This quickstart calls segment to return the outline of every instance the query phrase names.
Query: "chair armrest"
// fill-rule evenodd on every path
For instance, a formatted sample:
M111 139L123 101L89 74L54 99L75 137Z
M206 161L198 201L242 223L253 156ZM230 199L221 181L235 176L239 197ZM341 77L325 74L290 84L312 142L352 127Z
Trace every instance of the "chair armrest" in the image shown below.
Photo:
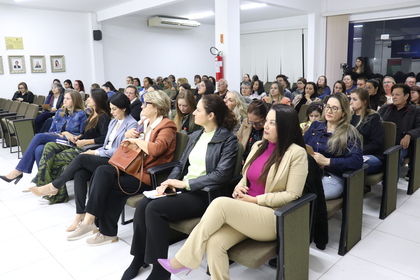
M158 177L160 176L162 180L162 176L166 174L169 175L172 169L177 165L179 161L174 161L172 162L171 162L155 166L148 168L147 170L149 173L151 181L152 187L152 188L156 188L160 183Z
M10 116L4 117L4 119L9 120L22 119L26 116L22 115L14 115Z
M351 170L347 171L344 173L343 173L342 177L347 179L353 177L357 175L361 172L368 168L368 165L367 164L363 164L362 168L355 170Z
M88 144L90 145L86 145L80 148L83 151L91 150L95 150L103 146L103 144Z
M35 121L35 118L26 118L22 119L12 120L14 122L23 122L27 121L31 122Z
M389 155L393 153L398 152L401 148L402 150L402 146L400 145L396 145L392 147L391 147L382 153L385 155Z
M317 196L315 194L311 193L306 193L308 194L305 194L301 197L284 205L276 210L275 213L276 216L284 216L294 211L295 211L306 204L311 202L315 200Z
M204 191L208 193L209 204L210 204L212 200L220 196L226 196L231 197L234 188L242 178L242 175L236 175L231 179L227 182L222 184L209 185L203 188L202 191Z
M8 113L3 113L3 111L0 115L0 118L4 118L4 117L17 115L17 112L12 113L6 112Z

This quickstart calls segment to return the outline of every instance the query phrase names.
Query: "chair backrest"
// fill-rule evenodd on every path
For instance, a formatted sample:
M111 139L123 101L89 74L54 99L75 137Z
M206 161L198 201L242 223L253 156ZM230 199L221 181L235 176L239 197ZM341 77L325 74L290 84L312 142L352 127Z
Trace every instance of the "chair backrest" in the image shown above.
M35 104L29 104L28 108L27 109L25 114L25 118L34 118L38 115L39 105Z
M390 148L395 145L396 139L396 124L392 122L384 121L383 120L382 124L384 131L383 150L384 151Z
M25 115L28 107L29 105L29 103L25 102L21 102L21 103L17 112L17 115Z
M267 94L267 95L269 94L272 83L273 82L266 82L264 85L264 90ZM251 88L252 90L252 87Z
M34 104L41 105L45 103L45 100L47 98L43 95L38 95L36 99L34 99Z
M11 106L13 102L13 101L8 99L7 101L6 99L6 101L3 108L4 111L9 111Z
M6 104L6 99L4 98L0 98L0 108L4 108L5 102Z
M241 174L242 170L242 157L244 152L244 148L242 144L238 142L238 150L236 160L235 167L235 171L234 176Z
M86 100L85 96L86 98L86 94L84 92L80 92L80 94L82 98L83 102L84 101Z
M310 106L307 104L303 104L300 108L299 112L298 113L299 122L301 123L305 121L306 117L307 108Z
M33 122L31 121L23 120L19 120L14 122L15 130L18 141L22 155L24 154L26 150L34 136L34 131Z
M86 93L85 92L84 101L86 101L90 96L90 94Z
M180 160L181 157L185 149L188 142L188 137L186 133L181 132L177 132L176 135L176 146L174 154L174 161Z
M9 112L12 113L16 113L18 110L21 104L21 102L17 101L13 101L9 109Z

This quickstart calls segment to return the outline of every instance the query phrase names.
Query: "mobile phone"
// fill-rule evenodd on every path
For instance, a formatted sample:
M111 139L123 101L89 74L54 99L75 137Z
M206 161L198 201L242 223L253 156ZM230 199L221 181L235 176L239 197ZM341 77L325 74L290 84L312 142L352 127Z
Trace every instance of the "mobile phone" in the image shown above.
M312 147L313 146L306 145L306 150L308 154L313 155L314 155L314 151Z
M136 129L136 130L138 133L142 133L144 130L144 124L143 123L139 125Z

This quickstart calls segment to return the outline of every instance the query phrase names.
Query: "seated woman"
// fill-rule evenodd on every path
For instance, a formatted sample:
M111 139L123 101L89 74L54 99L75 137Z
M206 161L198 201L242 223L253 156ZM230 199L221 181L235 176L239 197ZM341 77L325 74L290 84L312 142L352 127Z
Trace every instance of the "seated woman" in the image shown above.
M142 103L144 102L144 94L148 92L148 91L152 91L155 89L151 86L153 85L153 80L149 77L145 77L143 80L143 88L139 93L139 98ZM163 81L162 83L162 88L163 86Z
M297 80L297 85L296 89L292 92L293 96L295 97L300 94L304 93L304 88L307 82L307 80L305 78L301 77Z
M15 180L16 185L23 176L23 173L31 173L35 160L38 166L45 144L49 142L54 142L58 139L65 140L69 140L76 136L79 136L83 130L84 123L87 118L86 114L84 110L84 105L79 92L72 90L65 94L64 101L64 108L57 111L55 115L54 120L50 128L48 133L40 133L35 135L17 166L15 169L5 176L0 176L0 178L7 182L11 182Z
M318 93L319 97L321 100L326 96L330 95L331 94L331 90L327 83L327 79L325 75L324 77L323 75L319 77L317 81Z
M384 92L385 90L385 96L387 99L386 104L391 104L393 103L392 96L392 88L396 83L394 78L390 76L385 76L382 81Z
M263 82L259 80L256 80L252 82L252 93L250 96L251 99L262 99L267 96L267 95L264 90ZM256 76L255 74L253 78Z
M34 94L30 91L29 91L26 83L24 82L22 82L18 84L18 91L15 92L12 98L12 100L17 101L31 103L33 103L34 99Z
M83 133L68 140L75 146L68 146L54 142L50 142L46 144L40 161L37 174L32 180L32 186L42 186L56 179L64 170L67 166L77 155L81 153L80 149L88 145L97 144L104 144L107 133L110 120L110 109L108 103L108 97L103 89L93 89L90 96L86 101L92 113L84 123ZM66 187L64 185L56 196L43 197L51 204L60 203L69 201Z
M300 126L302 130L302 134L305 134L308 129L313 122L320 120L320 119L322 115L323 108L323 104L319 102L312 102L307 109L306 113L306 117L305 121L300 124Z
M343 77L343 81L345 85L345 93L348 95L350 95L350 91L355 88L356 88L356 85L354 85L354 81L351 75L346 75Z
M53 197L58 194L64 195L63 189L65 190L65 183L74 178L74 186L76 206L76 216L74 222L68 227L67 231L74 231L77 226L83 219L85 215L85 208L87 193L87 184L97 167L101 165L108 165L109 158L112 156L121 143L125 138L125 133L130 129L136 128L138 124L130 114L130 103L128 98L124 94L118 93L111 97L109 107L114 118L108 125L106 135L101 148L93 151L89 150L76 156L62 168L56 170L52 169L56 166L60 167L60 160L66 159L66 154L69 150L57 153L56 158L47 162L47 164L52 166L50 175L47 168L43 169L41 168L36 177L34 182L38 186L48 184L47 186L53 186L59 191ZM29 188L33 193L37 194L46 187L40 187L39 190L34 188ZM103 89L98 89L105 94L106 99L109 99Z
M135 85L129 84L131 85L127 85L125 89L125 95L129 98L131 105L130 104L131 110L131 116L137 121L141 120L140 119L140 115L142 108L142 104L140 100L138 98L138 93L137 88Z
M247 106L243 96L236 91L228 91L224 99L224 101L226 105L234 114L238 122L232 132L236 134L236 133L239 129L241 125L243 120L247 117Z
M44 108L42 113L38 115L35 119L35 133L36 133L40 132L42 127L43 127L46 120L53 117L57 111L59 109L62 107L64 98L64 89L60 83L53 83L51 87L51 91L49 95L47 96L44 104L48 104L50 109Z
M385 97L385 93L383 89L382 85L378 80L374 79L371 79L366 82L366 90L368 91L371 109L378 111L382 105L383 105L387 102L387 98Z
M66 90L72 90L73 88L73 87L72 83L70 79L65 79L63 83L65 91Z
M324 109L322 121L313 123L305 134L304 137L306 144L312 147L315 152L313 156L316 161L324 169L324 175L322 179L326 200L336 199L342 195L344 187L343 182L342 175L345 171L360 169L363 165L363 153L361 147L361 137L357 130L350 123L351 117L349 101L347 95L340 93L335 93L330 96Z
M197 104L202 97L202 96L210 94L214 94L215 87L214 87L213 83L208 80L202 80L200 84L197 87L197 94L196 98Z
M207 262L212 279L224 280L229 279L229 261L227 250L242 241L249 238L259 241L271 241L276 240L276 221L274 212L278 208L290 202L299 198L302 194L308 172L308 159L296 112L292 107L281 104L275 104L267 115L265 126L264 140L255 143L243 169L243 177L232 193L233 198L223 197L216 198L209 206L198 225L194 229L178 253L171 260L159 259L159 263L170 272L176 274L182 271L198 268L206 252Z
M161 90L164 91L166 93L171 100L175 99L177 92L175 88L173 86L172 82L169 78L165 78L163 81L164 88Z
M369 165L367 172L368 175L378 173L382 171L382 162L383 156L382 149L384 134L381 117L378 113L370 108L369 99L369 95L366 89L362 88L356 88L351 91L350 96L350 106L353 112L352 118L350 123L355 127L363 137L363 156L368 159L364 161Z
M77 172L82 166L89 174L93 173L92 177L86 177L90 179L89 199L86 206L83 221L76 230L67 237L68 241L77 240L97 232L97 225L99 230L97 235L87 240L88 245L103 245L118 241L117 233L118 227L118 220L128 197L151 189L150 177L147 171L150 167L169 162L173 159L176 143L176 126L167 116L170 106L170 98L162 91L151 91L145 94L142 114L146 119L142 124L144 128L144 133L134 133L135 129L128 130L126 134L136 134L138 138L124 139L122 143L132 149L141 149L146 155L143 162L143 172L139 172L134 177L121 171L119 176L116 168L108 163L108 157L102 157L108 151L104 150L89 151L78 156L65 170L61 176L50 184L42 187L29 189L38 196L57 194L59 188ZM112 105L111 110L113 115L124 111ZM115 135L121 135L122 131L118 130L110 134L110 138L115 138ZM124 120L119 120L115 122L111 122L117 129ZM110 142L112 149L115 147L114 142ZM129 107L125 107L125 111L129 111ZM130 115L125 119L133 119ZM86 176L84 172L81 176ZM128 99L123 95L129 103Z
M118 91L110 81L108 81L100 87L103 89L104 89L107 94L108 98L109 98L117 92L118 92Z
M193 113L196 109L196 104L194 96L190 90L181 89L176 99L175 107L177 108L173 111L176 111L174 115L173 120L177 128L177 131L181 131L189 134L201 128L200 126L195 124L194 119Z
M323 101L318 97L318 89L315 83L313 82L307 82L304 89L304 94L301 94L295 97L292 103L295 108L297 112L299 112L302 105L305 104L309 105L313 102L319 102Z
M418 86L411 86L410 89L410 94L411 104L413 104L419 106L420 106L420 87Z
M264 125L266 116L268 112L268 108L266 102L259 100L255 100L248 105L247 114L247 118L242 122L241 126L236 134L238 140L242 145L244 149L243 158L244 163L249 154L253 145L258 141L262 140L264 131Z
M83 82L80 80L75 80L73 84L74 86L74 90L76 90L80 92L81 93L85 93L85 90Z
M274 82L273 82L270 88L270 92L269 96L262 98L265 102L272 105L275 104L283 104L290 105L291 103L290 98L284 96L284 88L282 83L276 81Z
M253 101L250 96L251 96L252 91L251 90L252 85L250 81L244 81L246 82L242 82L241 87L241 94L242 94L247 105L248 105Z
M139 269L147 263L153 263L153 270L147 279L152 280L170 279L170 275L158 264L157 259L166 257L169 245L169 221L177 220L202 216L208 205L208 195L202 189L207 186L227 183L234 174L238 143L236 137L231 131L236 124L236 119L233 114L225 105L221 97L216 94L204 95L197 105L194 115L196 124L201 125L204 129L192 133L186 148L178 165L174 167L168 179L161 184L157 191L162 194L166 188L185 190L180 195L152 200L145 198L137 205L133 223L134 231L131 253L135 257L121 279L133 279L138 273Z
M393 104L387 104L381 107L378 113L381 115L383 121L395 122L397 128L396 141L395 145L401 145L402 147L400 154L400 162L401 164L406 156L411 157L413 151L410 145L410 141L420 137L420 109L415 105L410 103L410 87L405 84L396 84L391 87ZM409 169L405 177L409 178L411 175L411 168L412 160L409 163Z

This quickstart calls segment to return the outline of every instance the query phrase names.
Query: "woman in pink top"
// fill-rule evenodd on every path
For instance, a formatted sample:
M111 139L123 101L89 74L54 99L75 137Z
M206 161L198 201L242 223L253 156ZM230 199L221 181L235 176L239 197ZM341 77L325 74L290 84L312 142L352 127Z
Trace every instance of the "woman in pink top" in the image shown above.
M212 279L229 279L229 264L227 250L236 244L248 238L260 241L271 241L276 239L276 224L274 213L276 209L300 197L302 193L308 172L308 165L307 156L297 114L293 107L281 104L275 104L269 112L265 122L263 140L254 144L243 169L243 178L235 188L232 195L233 199L226 197L217 198L208 207L200 222L194 229L183 246L172 260L158 259L161 265L170 272L175 274L184 271L198 268L206 252L207 260Z

